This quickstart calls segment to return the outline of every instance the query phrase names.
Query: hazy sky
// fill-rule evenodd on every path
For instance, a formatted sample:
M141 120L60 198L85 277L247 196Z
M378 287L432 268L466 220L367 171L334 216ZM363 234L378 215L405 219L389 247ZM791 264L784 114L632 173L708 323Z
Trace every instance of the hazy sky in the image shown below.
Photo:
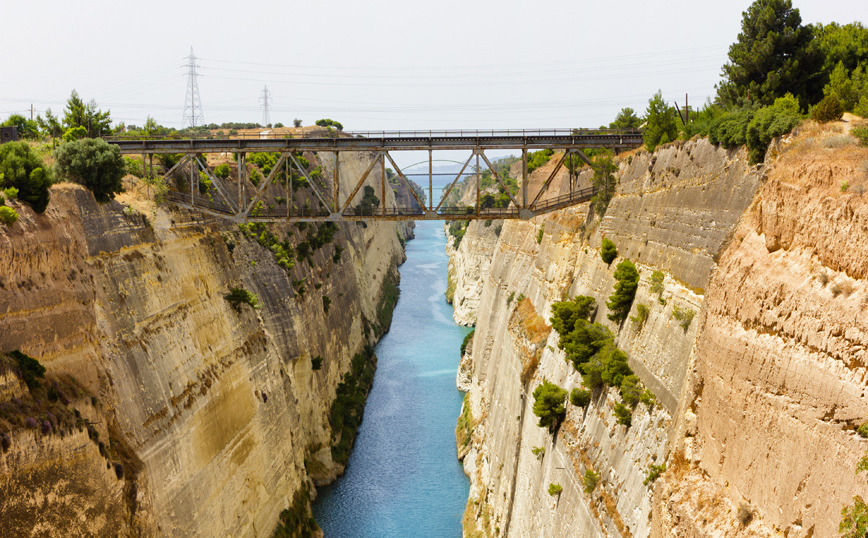
M149 114L166 126L181 127L187 78L184 59L192 45L199 59L199 86L206 122L258 122L262 119L259 97L266 84L272 96L271 121L289 124L298 117L307 125L324 116L337 119L349 130L382 129L511 128L598 126L609 123L623 106L643 111L650 96L660 88L667 100L683 103L685 92L696 105L712 95L729 46L739 33L741 14L751 1L555 1L523 2L439 1L239 2L24 1L2 0L3 75L0 79L0 117L27 111L32 103L38 114L49 107L60 113L71 89L111 110L112 120L141 125ZM865 22L868 8L866 0L794 0L805 22Z

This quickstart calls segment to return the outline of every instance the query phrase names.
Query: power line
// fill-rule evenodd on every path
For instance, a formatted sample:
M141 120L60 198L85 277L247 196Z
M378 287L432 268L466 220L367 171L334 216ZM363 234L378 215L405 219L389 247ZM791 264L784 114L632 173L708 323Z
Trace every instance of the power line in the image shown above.
M188 80L184 111L182 122L182 127L186 126L193 127L204 125L204 117L202 111L197 80L198 76L196 70L197 67L196 60L192 47L191 47L187 65L188 69Z

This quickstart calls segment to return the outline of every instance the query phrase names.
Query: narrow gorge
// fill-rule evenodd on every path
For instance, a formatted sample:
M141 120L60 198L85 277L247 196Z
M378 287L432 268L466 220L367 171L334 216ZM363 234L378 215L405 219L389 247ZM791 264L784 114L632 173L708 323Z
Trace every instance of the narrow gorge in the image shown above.
M55 184L47 212L35 215L24 203L16 206L21 216L15 227L0 227L0 332L5 356L0 364L0 427L4 444L0 459L0 508L5 536L24 536L41 529L73 536L271 536L279 525L321 534L310 520L309 501L318 486L342 474L354 431L334 427L332 408L341 382L372 369L376 358L367 351L389 327L397 295L404 240L412 237L412 225L393 223L357 223L261 226L236 224L154 202L154 191L128 176L125 193L108 203L97 203L90 192L74 184ZM48 371L33 393L16 373L15 353L36 358ZM359 154L340 162L347 175L363 172L372 156ZM361 409L346 408L346 417L360 417ZM230 302L231 290L241 290L241 301ZM341 185L346 197L353 186ZM318 163L328 172L331 162Z
M462 360L457 386L468 393L459 423L458 452L472 484L464 519L464 537L572 537L837 536L842 506L868 493L864 480L854 472L868 444L856 431L868 415L865 399L868 289L865 284L868 205L864 200L868 151L855 143L840 144L847 123L807 124L772 144L764 163L750 166L746 149L725 150L700 137L668 144L651 153L641 149L618 157L617 192L601 220L588 203L528 221L473 222L448 244L450 293L457 322L476 327ZM578 296L593 297L596 307L590 319L610 329L632 370L651 393L622 420L617 417L621 399L615 387L594 390L587 404L566 403L565 417L554 435L536 423L534 391L547 381L569 391L583 386L583 379L559 345L559 333L551 328L552 306ZM615 269L626 258L635 264L640 278L628 321L610 321L606 304L616 283ZM530 176L530 190L539 189L554 167L555 158ZM599 254L604 238L617 246L617 259L607 264ZM569 176L564 170L554 178L565 193Z

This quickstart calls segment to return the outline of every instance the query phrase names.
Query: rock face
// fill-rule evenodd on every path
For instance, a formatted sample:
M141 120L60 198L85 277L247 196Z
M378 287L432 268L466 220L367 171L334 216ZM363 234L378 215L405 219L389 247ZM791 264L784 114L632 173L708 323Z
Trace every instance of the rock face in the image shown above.
M840 183L861 184L858 163L865 151L851 148L819 165L817 154L794 143L782 146L780 159L750 167L745 150L727 151L700 140L671 144L652 154L642 151L621 161L618 192L601 222L587 206L579 206L527 222L507 221L499 237L489 236L477 224L470 227L453 256L456 301L478 305L472 349L462 362L462 383L469 388L464 417L470 417L464 467L473 482L465 522L465 536L710 536L750 535L829 536L836 532L841 507L855 493L865 496L865 480L852 472L866 446L853 430L865 420L864 307L863 295L865 207L859 194L840 194ZM526 336L513 321L522 294L544 321L551 317L551 305L566 296L586 295L596 298L595 320L610 327L635 372L656 397L655 405L637 405L629 429L616 422L612 407L619 399L616 389L596 393L586 409L567 403L566 419L554 436L536 424L532 392L545 379L568 390L581 386L581 377L557 347L558 335L551 331L533 368ZM641 278L631 316L642 303L650 312L644 324L616 326L606 318L615 265L624 257L636 262ZM619 258L607 266L596 251L605 236L616 242ZM647 485L650 466L666 462L669 470ZM654 270L663 272L663 291L650 290ZM599 474L600 484L585 492L587 470ZM555 496L547 492L553 483L563 489ZM476 259L491 251L490 262ZM530 179L538 185L544 172Z
M395 223L360 226L344 222L333 243L316 251L310 262L298 261L289 273L277 265L273 255L235 225L182 210L157 209L133 191L117 199L136 209L124 211L120 202L98 205L90 193L76 186L56 186L48 212L39 216L20 206L21 221L0 231L0 351L20 350L42 361L50 376L72 374L99 402L93 409L82 403L71 402L91 414L101 440L111 440L108 461L137 461L139 469L118 479L87 434L45 437L24 431L12 435L12 450L0 456L0 513L15 513L23 535L35 528L66 528L58 522L82 519L82 534L162 536L269 536L282 510L289 507L295 494L311 483L331 480L343 469L331 461L328 413L337 387L353 356L365 343L376 339L385 287L396 285L403 254ZM261 310L242 304L238 312L223 298L230 288L244 288L259 296ZM282 236L293 231L293 245L302 240L302 231L279 226L272 229ZM342 171L368 165L342 156ZM314 356L323 357L321 370L311 369ZM335 246L345 249L339 259Z
M868 239L868 206L863 198L867 149L847 148L828 150L797 139L770 168L768 179L738 229L710 281L695 360L696 375L683 403L692 418L684 432L683 449L699 465L696 471L681 480L667 478L658 501L662 533L689 536L708 535L709 527L696 515L697 492L721 489L734 505L744 505L755 511L763 524L790 537L837 536L842 504L849 504L853 495L868 495L864 475L855 475L856 463L865 452L866 443L854 430L866 420L866 349L868 329L865 250ZM850 186L843 194L841 184Z

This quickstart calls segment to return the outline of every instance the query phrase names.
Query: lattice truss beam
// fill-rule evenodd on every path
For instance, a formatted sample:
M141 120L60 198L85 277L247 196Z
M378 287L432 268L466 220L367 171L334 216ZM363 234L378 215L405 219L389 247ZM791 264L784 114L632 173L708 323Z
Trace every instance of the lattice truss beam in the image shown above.
M209 166L203 154L187 153L163 175L164 182L174 178L177 186L182 177L190 178L185 192L169 190L169 199L186 207L238 222L282 221L397 220L424 220L529 219L535 216L590 200L595 193L592 187L578 189L577 173L579 161L593 167L592 161L579 149L568 148L558 155L555 165L539 189L532 197L528 191L527 150L522 149L522 178L520 190L513 194L482 148L475 148L443 192L438 204L434 206L433 165L433 151L428 149L429 161L427 200L422 200L405 173L396 163L388 150L374 151L366 169L358 178L352 178L352 189L346 197L341 195L341 151L318 152L320 156L332 153L330 181L325 174L312 175L302 166L298 156L289 151L279 152L279 158L268 174L256 184L251 183L246 152L237 153L238 172L233 180L219 178ZM484 170L488 171L510 200L509 207L484 207L481 181ZM470 178L476 185L474 206L444 206L450 194L462 178ZM412 197L410 206L399 206L396 201L388 202L386 162L393 168L398 181L404 184ZM546 196L556 177L565 165L569 172L569 192L556 197ZM359 203L358 195L366 185L372 188L376 203ZM203 174L214 188L200 193L200 179ZM306 197L303 208L293 207L294 194ZM313 195L293 190L294 177ZM153 153L144 173L153 176ZM379 168L378 180L370 175ZM269 203L283 197L283 204ZM147 154L142 154L143 163L147 165Z

